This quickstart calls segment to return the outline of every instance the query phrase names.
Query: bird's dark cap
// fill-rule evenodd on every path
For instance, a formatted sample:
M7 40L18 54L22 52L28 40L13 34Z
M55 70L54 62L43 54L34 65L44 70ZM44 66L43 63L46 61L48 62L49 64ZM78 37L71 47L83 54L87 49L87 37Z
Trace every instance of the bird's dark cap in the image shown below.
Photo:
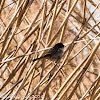
M65 46L61 43L57 43L55 46L56 47L58 47L61 48Z

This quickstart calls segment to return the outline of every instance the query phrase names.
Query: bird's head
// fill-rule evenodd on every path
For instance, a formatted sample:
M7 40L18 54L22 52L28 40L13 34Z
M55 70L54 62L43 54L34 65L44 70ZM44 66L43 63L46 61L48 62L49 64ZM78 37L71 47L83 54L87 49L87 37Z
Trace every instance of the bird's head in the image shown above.
M64 48L64 45L62 43L58 43L53 47L58 48Z

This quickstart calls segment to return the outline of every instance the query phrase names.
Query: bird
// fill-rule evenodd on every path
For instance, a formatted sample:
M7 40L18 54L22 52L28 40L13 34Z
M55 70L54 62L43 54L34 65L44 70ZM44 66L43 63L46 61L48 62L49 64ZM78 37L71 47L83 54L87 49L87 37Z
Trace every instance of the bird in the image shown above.
M60 59L62 56L64 51L64 47L63 43L59 42L61 43L54 44L56 45L54 46L50 49L49 50L44 56L31 60L34 61L42 59L48 59L52 61L56 61Z

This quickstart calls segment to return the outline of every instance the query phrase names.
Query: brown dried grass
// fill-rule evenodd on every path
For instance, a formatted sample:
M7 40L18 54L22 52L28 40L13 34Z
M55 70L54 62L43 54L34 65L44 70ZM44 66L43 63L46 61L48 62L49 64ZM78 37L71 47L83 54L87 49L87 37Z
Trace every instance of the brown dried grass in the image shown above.
M100 95L100 65L100 34L100 4L99 0L93 1L95 0L35 0L13 0L8 2L8 0L0 0L0 29L1 27L0 34L0 98L4 100L8 98L13 99L21 99L23 100L32 98L38 100L42 98L35 98L31 96L43 96L42 99L45 100L76 100L78 99L83 100L98 100ZM58 42L62 42L66 45L63 57L55 64L48 60L43 60L32 62L31 60L35 58L40 57L46 53L46 51ZM54 71L53 75L48 82L48 79L49 76L52 71Z

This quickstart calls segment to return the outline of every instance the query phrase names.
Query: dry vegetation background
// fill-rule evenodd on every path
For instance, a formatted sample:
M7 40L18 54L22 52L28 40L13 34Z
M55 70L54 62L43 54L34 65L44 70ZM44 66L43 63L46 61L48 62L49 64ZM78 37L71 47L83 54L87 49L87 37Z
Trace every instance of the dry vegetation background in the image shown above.
M100 0L0 0L0 99L5 100L9 99L12 100L14 99L19 100L35 99L36 100L40 99L47 100L79 100L77 99L84 100L100 100L100 41ZM45 54L50 47L54 46L57 42L61 42L66 45L64 54L60 61L56 64L49 60L43 60L32 62L31 60L35 58L39 57ZM49 75L55 68L55 72L48 82ZM38 95L38 98L33 97Z

